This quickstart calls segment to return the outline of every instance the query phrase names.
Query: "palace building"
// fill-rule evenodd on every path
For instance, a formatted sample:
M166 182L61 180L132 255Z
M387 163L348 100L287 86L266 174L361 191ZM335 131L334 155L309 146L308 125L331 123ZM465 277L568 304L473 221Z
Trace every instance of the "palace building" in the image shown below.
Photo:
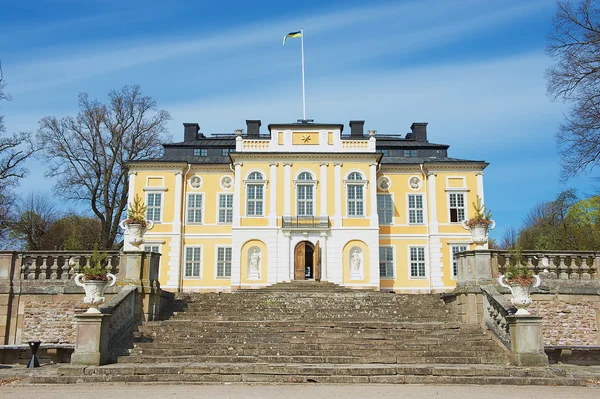
M461 222L474 212L472 205L478 196L483 199L483 172L486 162L452 158L448 156L449 145L429 143L426 123L413 123L406 135L382 135L373 130L364 131L364 121L351 121L346 132L343 124L316 123L302 120L297 123L269 124L265 133L260 120L247 120L247 131L238 130L233 134L202 134L197 123L184 123L184 141L165 145L163 158L130 162L129 202L138 194L146 201L148 219L154 221L154 227L144 235L144 249L162 253L159 277L162 289L174 291L224 291L263 287L280 282L311 279L331 282L353 288L412 293L449 291L455 287L456 266L453 253L474 248L469 231L462 228ZM126 250L131 248L125 236Z

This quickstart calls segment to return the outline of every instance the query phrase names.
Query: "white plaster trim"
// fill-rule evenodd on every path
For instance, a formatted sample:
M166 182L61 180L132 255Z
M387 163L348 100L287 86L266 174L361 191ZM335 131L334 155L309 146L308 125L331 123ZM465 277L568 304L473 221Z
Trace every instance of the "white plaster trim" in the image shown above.
M147 186L142 188L144 192L152 191L163 192L168 191L168 188L163 186Z

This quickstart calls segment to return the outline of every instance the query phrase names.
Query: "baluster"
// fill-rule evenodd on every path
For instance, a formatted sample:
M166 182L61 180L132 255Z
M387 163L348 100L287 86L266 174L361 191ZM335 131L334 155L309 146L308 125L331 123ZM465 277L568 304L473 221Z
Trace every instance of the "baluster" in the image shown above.
M21 260L21 280L25 280L26 278L26 270L28 267L28 262L30 262L30 257L28 256L23 256Z
M504 256L504 263L500 264L500 261L499 264L499 273L501 274L505 274L507 269L510 265L511 258L511 254L510 253L506 253Z
M525 266L527 270L528 270L534 274L538 274L538 270L537 272L535 265L533 263L533 259L534 255L532 254L528 254L524 255L526 259L526 264Z
M60 258L57 256L53 258L53 261L50 267L50 279L52 280L56 280L58 277L58 263Z
M571 256L570 269L570 273L569 278L572 279L580 279L579 271L579 267L577 265L577 261L578 257L576 255L572 255L574 256Z
M31 261L28 266L28 272L27 279L30 280L34 280L36 279L37 261L37 256L36 258L32 258Z
M581 273L581 279L584 280L590 280L591 276L590 275L590 268L588 265L589 256L582 256L581 259L582 262L580 267Z
M65 255L63 264L62 264L61 268L60 279L63 280L68 280L70 276L70 274L71 264L70 266L71 255ZM75 261L79 258L75 257ZM75 269L78 266L74 266Z
M47 277L47 268L48 270L47 264L48 256L43 256L42 259L42 265L41 263L40 268L39 279L41 280L45 280Z
M560 262L558 266L559 275L559 279L567 279L569 278L568 273L568 268L565 263L565 256L559 255Z
M557 270L556 257L554 256L550 256L548 260L548 267L547 267L549 271L549 278L553 279L557 279Z
M113 263L112 265L113 260L112 256L110 256L104 261L107 262L106 269L108 273L110 273L114 274L113 271Z

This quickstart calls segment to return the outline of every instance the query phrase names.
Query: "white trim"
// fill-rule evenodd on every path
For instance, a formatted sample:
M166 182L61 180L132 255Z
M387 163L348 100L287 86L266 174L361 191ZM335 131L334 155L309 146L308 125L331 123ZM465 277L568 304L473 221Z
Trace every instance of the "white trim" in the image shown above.
M161 245L161 246L165 244L167 242L164 240L147 240L145 238L142 245Z
M454 192L465 193L470 191L470 189L466 188L448 188L448 187L444 189L444 191L449 192Z
M324 217L328 215L327 190L328 189L327 184L327 173L328 163L320 162L320 179L321 183L320 190L320 202L321 200L320 209L320 216Z
M204 192L197 192L189 193L189 191L186 195L186 200L184 213L185 221L185 226L199 226L204 224L206 207L205 204ZM194 196L201 196L201 222L191 222L188 220L189 202L189 197L193 195Z
M426 216L425 201L425 196L423 193L417 192L412 193L407 191L406 196L406 222L408 226L426 226L427 224ZM421 209L422 213L422 217L423 221L420 223L411 223L409 215L410 210L409 203L409 196L421 196L422 207ZM413 209L418 210L418 207Z
M446 193L447 203L447 224L452 225L460 225L462 221L461 219L456 222L451 222L451 205L450 196L453 194L462 194L463 198L463 205L462 209L464 210L464 216L463 221L468 219L467 198L466 192L462 190L458 191L448 192ZM456 209L462 208L457 206ZM457 220L459 218L457 212Z
M168 188L163 186L164 187L154 186L147 186L142 188L144 192L152 191L163 192L168 191Z
M233 215L235 211L235 207L233 202L234 200L234 193L230 192L216 192L216 212L215 219L216 223L212 224L205 224L203 225L210 226L231 226L233 223ZM220 205L220 196L222 196L223 195L227 195L232 196L232 221L230 222L219 222L219 216L221 208Z
M154 220L153 219L154 224L170 224L173 222L169 223L163 223L164 216L165 200L164 195L162 191L154 190L146 192L145 201L147 208L149 203L148 199L148 195L151 194L160 194L160 207L159 211L160 215L158 221ZM146 218L147 216L147 211L146 209ZM155 206L152 207L155 208Z

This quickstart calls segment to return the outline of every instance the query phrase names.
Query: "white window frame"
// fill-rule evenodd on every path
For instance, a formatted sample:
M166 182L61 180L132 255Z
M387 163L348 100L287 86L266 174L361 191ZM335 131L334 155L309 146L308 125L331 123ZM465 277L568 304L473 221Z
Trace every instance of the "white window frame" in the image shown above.
M193 156L196 157L204 157L208 156L208 149L206 148L194 148L193 151ZM197 150L200 153L198 154L197 155Z
M380 279L387 280L391 280L395 279L396 271L396 266L395 261L396 257L395 254L395 246L393 245L380 245L379 248L379 273ZM390 250L391 252L392 257L391 262L391 275L387 275L383 276L381 274L381 265L382 261L381 250L383 249ZM389 262L386 258L385 263L389 265ZM386 270L387 272L387 267Z
M159 244L153 244L149 243L151 244L144 244L144 252L153 252L161 254L161 245ZM152 250L156 247L156 251Z
M184 279L202 279L203 269L203 245L190 245L189 246L185 246L184 251L184 265L183 269ZM189 251L187 250L192 250L192 256L194 258L196 250L199 254L199 260L195 261L192 257L192 274L188 275L187 271L188 271L188 256ZM198 268L198 273L197 275L193 273L194 263L199 263Z
M425 225L425 198L423 194L416 193L412 194L407 194L407 198L406 202L407 210L406 220L407 224L412 225ZM410 206L410 197L421 197L421 208L413 207ZM414 211L417 216L420 210L421 222L411 222L411 211ZM415 203L416 205L416 200ZM415 218L416 220L416 215Z
M387 193L378 193L377 196L377 203L378 221L379 225L393 225L394 223L394 209L395 211L393 194ZM385 197L389 197L390 198L390 202L391 208L386 208L382 209L381 210L379 206L380 204L379 198L381 197L381 198ZM391 212L389 223L388 221L383 221L382 223L382 216L385 214L381 211L383 210Z
M233 210L234 212L233 200L234 194L232 193L217 193L217 212L216 219L218 224L228 225L232 223L233 219ZM225 197L223 196L230 196L231 198L231 207L221 207L221 197ZM225 217L225 221L220 221L221 211L224 211L227 216L227 214L228 209L231 213L231 220L227 222L227 217L226 215Z
M266 188L267 182L264 178L265 174L261 171L251 171L247 176L245 181L246 197L246 217L265 217L266 195ZM249 199L250 186L261 187L262 193L262 198L259 200L255 198L251 200ZM254 213L250 214L249 211L249 205L250 201L253 201L255 205L254 208ZM256 203L261 202L261 212L260 214L256 212ZM254 177L256 172L263 178L261 179L252 178Z
M347 217L354 218L362 218L366 216L366 200L365 195L367 183L362 172L358 171L350 171L347 175L344 182L346 187L346 211ZM356 193L360 192L362 199L350 199L350 186L360 189ZM350 204L351 202L361 205L362 211L360 214L357 212L351 215L350 208L351 210ZM357 179L353 178L357 175L361 177L361 179Z
M452 192L447 192L448 210L448 222L454 224L460 224L463 220L467 219L467 212L466 205L467 199L466 192L462 191L456 191ZM453 207L451 206L452 202L452 196L462 196L463 200L463 205L458 207L458 197L456 197L457 206ZM457 221L452 221L452 209L457 209ZM460 216L459 211L462 210L463 216L461 220Z
M408 246L408 271L410 279L427 279L427 253L426 246ZM422 250L423 256L423 260L418 260L419 252L416 253L417 259L413 261L413 248L417 251ZM413 275L413 263L416 263L417 271L416 275ZM421 275L420 271L421 263L422 265L423 275Z
M187 193L186 208L185 219L187 225L199 225L203 224L204 218L204 212L205 208L204 203L204 193ZM190 211L198 209L195 205L194 207L190 207L189 201L192 196L200 196L201 200L199 210L200 208L200 221L190 221Z
M232 246L217 246L215 249L215 277L218 279L231 279L232 259ZM225 272L226 264L229 263L229 276L225 275L219 276L219 263L222 263L219 259L219 253L220 249L224 251L224 260L222 261L224 270ZM225 257L227 253L227 250L229 250L229 261L227 261Z
M468 242L463 244L450 244L450 250L451 266L450 264L451 269L450 273L451 275L451 279L456 280L457 278L458 267L457 262L455 255L456 253L469 250L469 246Z
M164 196L162 191L150 191L150 190L146 192L145 205L146 203L146 219L153 221L155 223L161 223L163 219L164 201ZM158 207L150 205L150 201L149 199L151 195L153 196L158 195L160 198L160 204ZM159 220L154 219L155 214L153 213L152 219L150 216L150 210L158 208L158 214Z
M296 192L296 216L315 216L316 210L316 205L315 201L316 193L316 188L317 182L314 178L314 174L310 171L301 171L297 176L294 181ZM300 199L300 195L301 187L305 188L310 188L312 195L312 199ZM305 211L302 215L300 212L300 203L302 202L306 205L310 204L311 212L307 212ZM310 179L303 178L307 173L310 177Z

